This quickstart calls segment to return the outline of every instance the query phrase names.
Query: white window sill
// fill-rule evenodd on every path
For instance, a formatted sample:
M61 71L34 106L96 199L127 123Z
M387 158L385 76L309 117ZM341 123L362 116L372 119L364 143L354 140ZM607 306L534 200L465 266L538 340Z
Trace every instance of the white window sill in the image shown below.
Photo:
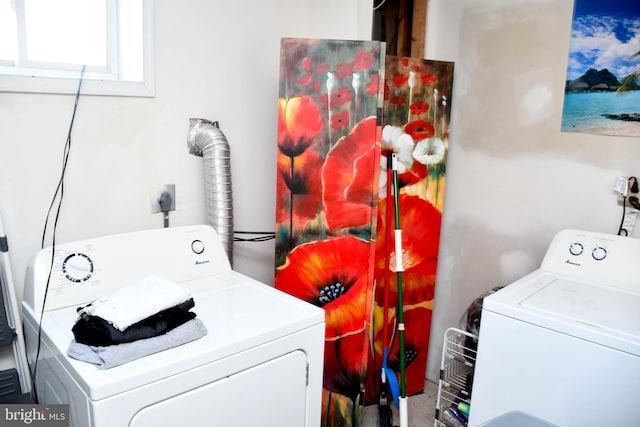
M74 94L78 91L79 77L79 72L77 78L57 77L47 77L4 75L0 75L0 92L52 93L63 94ZM123 81L94 79L85 77L82 83L81 94L88 95L124 96L139 97L154 97L155 94L153 82L147 78L147 82L133 81Z

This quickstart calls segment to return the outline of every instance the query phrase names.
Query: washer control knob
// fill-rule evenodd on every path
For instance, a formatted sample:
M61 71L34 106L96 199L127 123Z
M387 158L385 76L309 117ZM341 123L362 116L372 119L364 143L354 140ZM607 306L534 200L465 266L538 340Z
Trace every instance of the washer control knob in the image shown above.
M569 252L573 255L576 256L581 255L584 249L582 244L575 242L577 243L572 243L569 248Z
M192 251L197 254L201 254L204 252L205 248L205 247L204 243L200 240L194 240L191 244Z
M600 261L606 258L607 254L607 252L605 248L601 247L595 247L592 252L592 256L595 260Z

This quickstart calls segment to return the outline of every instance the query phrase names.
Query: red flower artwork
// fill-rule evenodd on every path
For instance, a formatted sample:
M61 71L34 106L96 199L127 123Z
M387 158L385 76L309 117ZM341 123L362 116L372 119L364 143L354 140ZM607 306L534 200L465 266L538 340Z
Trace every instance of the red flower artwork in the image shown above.
M306 86L307 85L311 82L313 78L313 74L306 74L301 77L299 83Z
M422 74L420 78L421 78L422 83L426 85L433 83L434 83L437 81L437 77L433 74L429 73L424 73L426 74Z
M293 214L293 222L303 224L307 220L315 218L321 206L321 186L320 177L316 170L322 167L323 159L319 153L313 150L308 150L296 158L293 174L291 176L290 159L282 154L278 153L277 172L277 179L276 206L276 222L281 223L288 223L291 210ZM293 200L293 210L290 209L291 195L295 196Z
M432 310L417 306L410 309L406 309L404 313L405 333L405 352L404 356L406 369L406 391L408 395L414 394L423 390L424 386L424 368L426 364L428 353L429 335L425 331L430 330L432 314ZM399 339L396 338L393 342L390 352L388 361L389 367L397 373L399 372Z
M431 326L432 310L422 306L418 305L404 310L405 334L406 389L408 396L422 391L424 387L424 368L428 354L429 338L425 331L429 330ZM375 328L373 332L373 339L375 344L372 348L372 361L367 370L367 384L372 385L378 382L384 356L384 347L388 349L389 354L388 367L398 374L399 370L399 341L396 322L397 308L391 307L387 324L389 341L385 346L383 342L382 307L378 307L374 314L374 320ZM366 389L366 402L377 402L379 398L379 390L369 385Z
M284 264L276 269L275 287L308 302L325 309L326 331L325 339L329 340L360 331L364 328L366 317L363 309L366 305L367 285L367 273L361 267L369 262L370 252L369 243L355 237L346 235L319 241L310 242L298 246L290 252Z
M354 54L354 58L353 67L360 71L368 69L374 66L375 62L374 61L374 56L373 52L369 51L370 52L358 52Z
M307 72L311 71L312 66L312 62L310 58L306 57L304 57L302 61L302 69Z
M423 114L429 111L430 104L424 101L416 101L411 104L409 108L410 108L411 113L416 115Z
M342 112L334 113L331 117L331 128L335 129L336 130L341 130L347 126L349 125L349 113L348 111L344 111Z
M376 95L379 89L379 75L377 74L372 74L370 77L370 81L366 85L366 91L368 95Z
M412 167L408 170L404 172L399 175L399 185L401 188L407 186L418 183L422 180L427 177L428 173L428 166L419 162L413 162Z
M340 338L325 341L323 386L328 390L347 396L354 401L360 392L362 359L363 351L366 351L367 336L367 332L364 328L360 332L344 336Z
M393 78L393 82L396 87L400 87L404 85L408 82L410 76L406 75L398 74L400 75L395 75Z
M294 204L295 188L294 184L299 181L296 177L295 159L302 154L312 145L323 128L323 118L317 105L311 97L302 96L287 99L279 98L278 145L281 154L289 158L289 172L288 176L289 202L289 241L293 239L294 215Z
M403 295L405 304L409 305L433 300L435 285L435 280L440 233L441 213L429 202L419 197L400 194L399 200L402 235ZM378 210L375 267L375 276L379 284L384 284L385 268L389 268L391 272L389 281L390 297L390 303L393 307L397 302L397 275L395 269L395 252L385 255L385 239L387 226L395 227L395 218L386 218L386 207L387 199L385 198L379 202ZM381 307L384 303L383 293L376 292L376 301ZM393 251L395 247L395 240L392 233L392 242L388 245Z
M294 97L287 100L280 98L279 104L278 147L283 154L289 157L296 157L305 151L314 141L316 137L321 131L323 127L322 116L318 107L312 98L304 96L299 97Z
M404 96L394 96L389 99L389 104L396 106L403 105L406 103L406 100Z
M312 304L322 307L325 311L326 330L325 337L325 358L323 383L325 388L354 399L360 390L362 363L362 355L366 348L366 332L367 318L366 314L368 282L367 272L362 270L362 266L369 262L371 253L369 243L354 237L345 235L320 241L315 241L300 245L290 252L284 264L276 269L275 287Z
M396 370L401 359L407 363L407 394L417 393L423 388L434 294L447 156L451 92L452 64L442 62L385 56L381 43L311 39L282 39L278 136L275 288L323 308L326 320L323 379L322 425L360 426L363 402L376 403L378 398L383 342L381 334L382 289L389 288L391 308L386 324L394 331L386 340L390 350L389 366ZM400 356L396 321L398 293L398 276L395 269L393 233L389 236L391 259L384 254L387 229L394 226L393 218L386 218L386 172L380 164L381 152L393 151L398 155L402 236L403 287L405 323L405 352ZM394 131L385 137L384 128ZM389 271L387 284L384 272Z
M377 182L373 182L373 178L378 174L374 172L379 153L379 148L376 141L377 129L375 117L370 117L363 120L354 127L349 134L340 139L329 152L322 170L323 199L327 224L331 232L346 227L354 227L367 225L371 223L372 208L371 203L373 189L377 189Z
M336 78L340 79L348 77L351 77L353 72L353 63L340 63L335 66L335 74Z
M433 137L435 133L435 129L432 123L426 120L421 119L412 121L405 125L404 129L407 134L411 135L415 143L416 142L428 138Z
M325 73L330 70L330 65L326 63L325 63L318 65L316 68L316 73L321 74Z

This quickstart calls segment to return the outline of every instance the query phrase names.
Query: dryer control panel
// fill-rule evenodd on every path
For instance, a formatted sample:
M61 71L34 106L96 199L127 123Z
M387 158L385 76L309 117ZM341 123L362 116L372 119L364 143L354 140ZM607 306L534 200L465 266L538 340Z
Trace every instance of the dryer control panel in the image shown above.
M178 283L192 281L232 271L227 255L215 230L208 225L197 225L156 229L108 236L57 245L52 260L52 248L47 248L39 252L29 263L25 277L24 298L25 304L40 312L47 287L46 310L82 304L97 299L113 290L152 275L161 276Z

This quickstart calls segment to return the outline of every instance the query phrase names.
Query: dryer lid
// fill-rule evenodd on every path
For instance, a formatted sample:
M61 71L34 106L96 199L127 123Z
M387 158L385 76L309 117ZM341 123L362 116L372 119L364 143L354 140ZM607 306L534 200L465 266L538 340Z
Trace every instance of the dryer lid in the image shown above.
M275 346L285 337L303 335L312 328L321 327L324 331L324 310L240 274L233 270L223 283L215 284L217 277L201 280L189 287L197 290L193 296L196 304L193 310L205 325L208 331L204 337L186 344L166 350L102 371L89 363L72 359L65 354L73 337L71 328L77 316L73 307L45 311L42 323L43 340L54 349L61 363L91 400L100 400L204 365L227 359L240 359L240 354L253 349ZM309 342L300 339L299 347L305 351ZM201 290L208 282L209 290Z

